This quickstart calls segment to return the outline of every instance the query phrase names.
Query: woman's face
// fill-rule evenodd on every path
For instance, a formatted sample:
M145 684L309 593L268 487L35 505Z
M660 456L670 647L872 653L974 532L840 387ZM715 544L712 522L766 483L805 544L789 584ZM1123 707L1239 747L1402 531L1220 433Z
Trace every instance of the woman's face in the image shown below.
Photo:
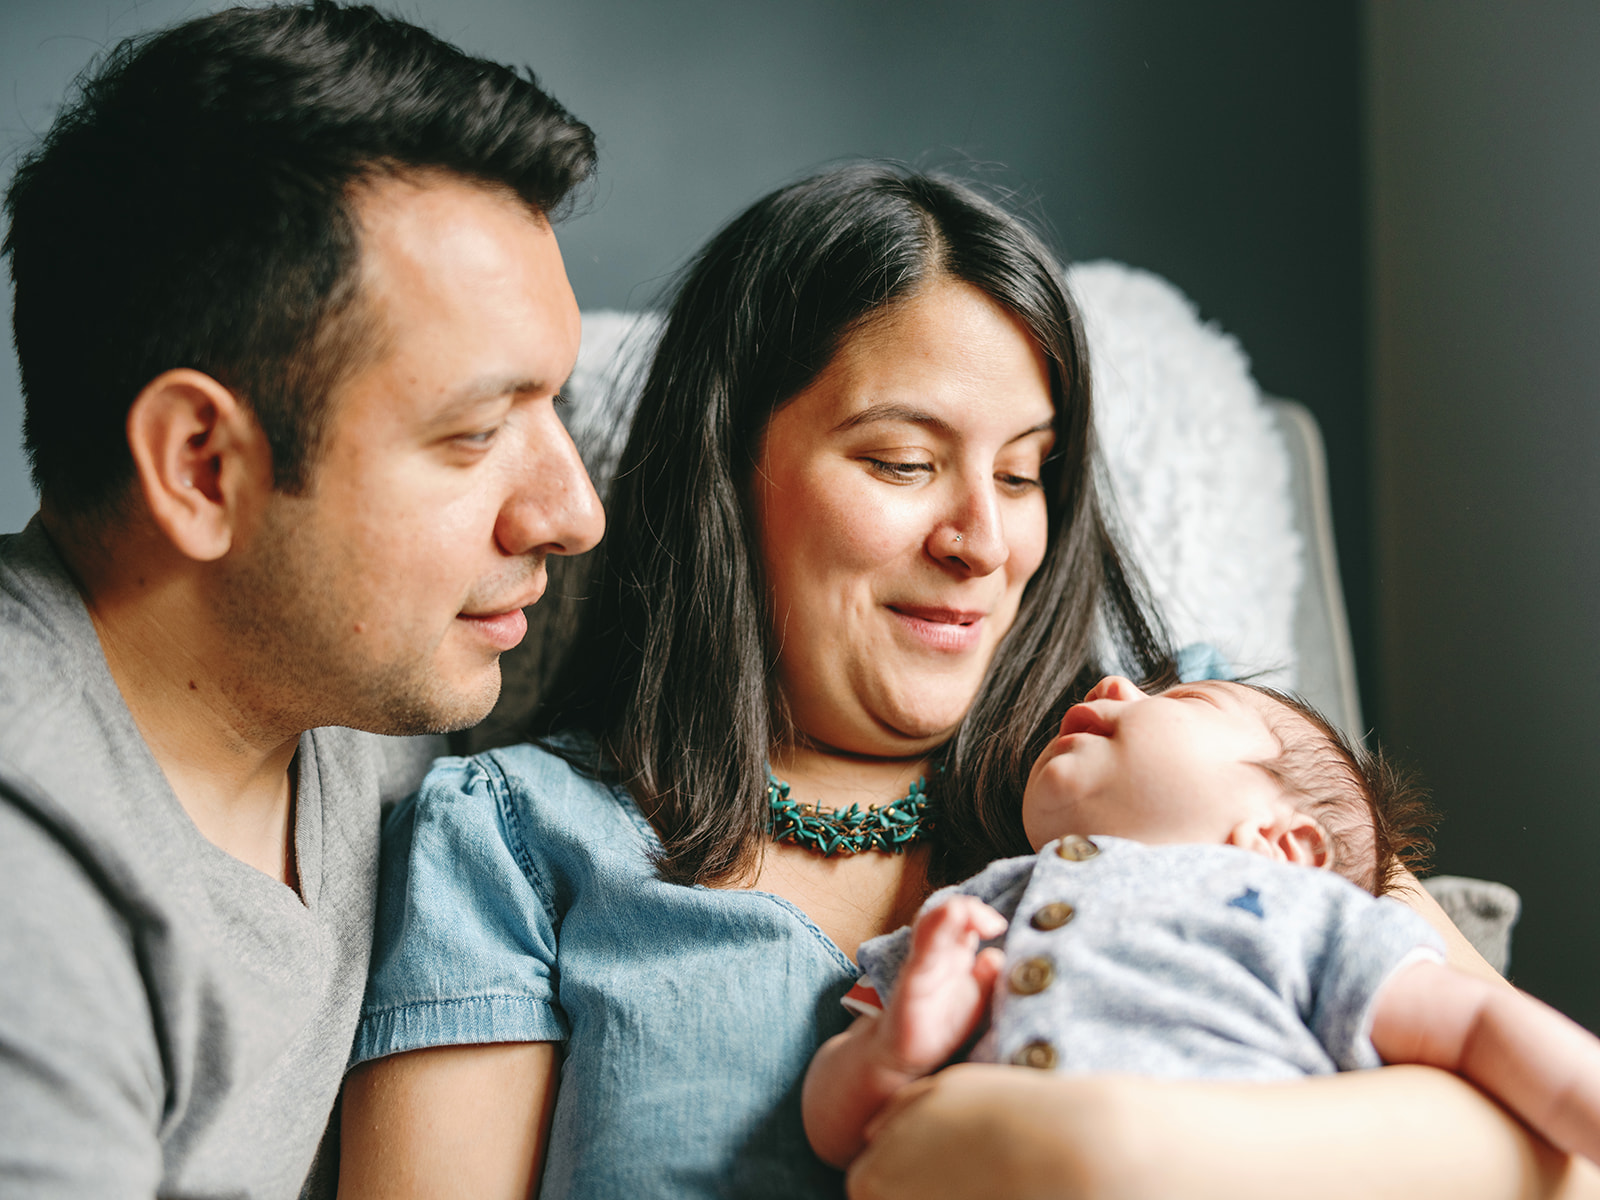
M1023 588L1044 557L1048 534L1047 504L1040 483L1040 467L1054 442L1048 363L1022 323L976 287L940 279L851 336L817 379L773 415L763 436L751 491L774 612L779 682L799 732L815 743L852 753L887 757L917 755L944 741L970 705L999 642L1014 621Z

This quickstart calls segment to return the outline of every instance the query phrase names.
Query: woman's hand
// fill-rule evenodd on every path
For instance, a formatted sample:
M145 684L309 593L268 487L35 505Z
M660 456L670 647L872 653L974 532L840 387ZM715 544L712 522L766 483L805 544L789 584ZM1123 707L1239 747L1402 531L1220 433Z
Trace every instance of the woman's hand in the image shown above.
M1251 1197L1341 1200L1449 1196L1454 1200L1600 1197L1600 1171L1556 1153L1469 1085L1452 1075L1426 1068L1395 1067L1279 1084L1165 1082L1126 1076L1065 1076L994 1065L957 1066L904 1089L869 1131L870 1144L853 1164L846 1179L851 1200L972 1200L993 1196L1082 1200L1247 1200Z
M342 1108L339 1200L426 1198L430 1200L527 1200L537 1189L558 1079L556 1049L552 1043L505 1043L485 1045L440 1047L397 1054L361 1065L345 1079Z

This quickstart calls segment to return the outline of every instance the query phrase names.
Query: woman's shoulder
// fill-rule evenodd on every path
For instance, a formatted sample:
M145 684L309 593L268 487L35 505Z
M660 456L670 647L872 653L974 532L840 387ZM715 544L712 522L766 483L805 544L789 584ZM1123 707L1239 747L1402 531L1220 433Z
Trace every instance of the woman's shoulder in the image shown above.
M603 758L592 740L582 735L568 735L545 742L521 743L469 755L436 758L414 798L419 804L448 805L499 791L514 794L520 802L536 806L609 798L613 791Z
M418 791L391 815L389 824L419 827L440 824L451 826L476 825L492 829L511 845L542 856L564 843L592 847L599 835L630 831L647 839L654 835L625 788L616 783L608 760L587 734L563 734L543 742L512 745L470 756L437 759Z

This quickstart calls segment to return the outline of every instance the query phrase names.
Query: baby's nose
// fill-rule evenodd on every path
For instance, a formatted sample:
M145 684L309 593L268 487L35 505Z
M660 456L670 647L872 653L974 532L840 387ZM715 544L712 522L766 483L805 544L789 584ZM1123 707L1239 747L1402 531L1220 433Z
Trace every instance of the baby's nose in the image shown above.
M1145 695L1131 680L1119 675L1107 675L1087 695L1086 700L1105 700L1124 701L1141 698Z

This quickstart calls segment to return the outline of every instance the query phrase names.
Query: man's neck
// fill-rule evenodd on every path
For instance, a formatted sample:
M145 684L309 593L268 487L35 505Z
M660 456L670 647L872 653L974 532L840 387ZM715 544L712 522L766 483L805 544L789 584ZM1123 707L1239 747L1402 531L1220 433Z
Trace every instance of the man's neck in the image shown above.
M202 834L220 849L287 885L294 886L291 771L301 731L262 719L236 685L243 672L231 670L227 639L216 624L193 569L153 530L127 530L127 538L147 544L121 545L115 558L47 519L47 528L84 598L112 676L136 724L179 801Z

